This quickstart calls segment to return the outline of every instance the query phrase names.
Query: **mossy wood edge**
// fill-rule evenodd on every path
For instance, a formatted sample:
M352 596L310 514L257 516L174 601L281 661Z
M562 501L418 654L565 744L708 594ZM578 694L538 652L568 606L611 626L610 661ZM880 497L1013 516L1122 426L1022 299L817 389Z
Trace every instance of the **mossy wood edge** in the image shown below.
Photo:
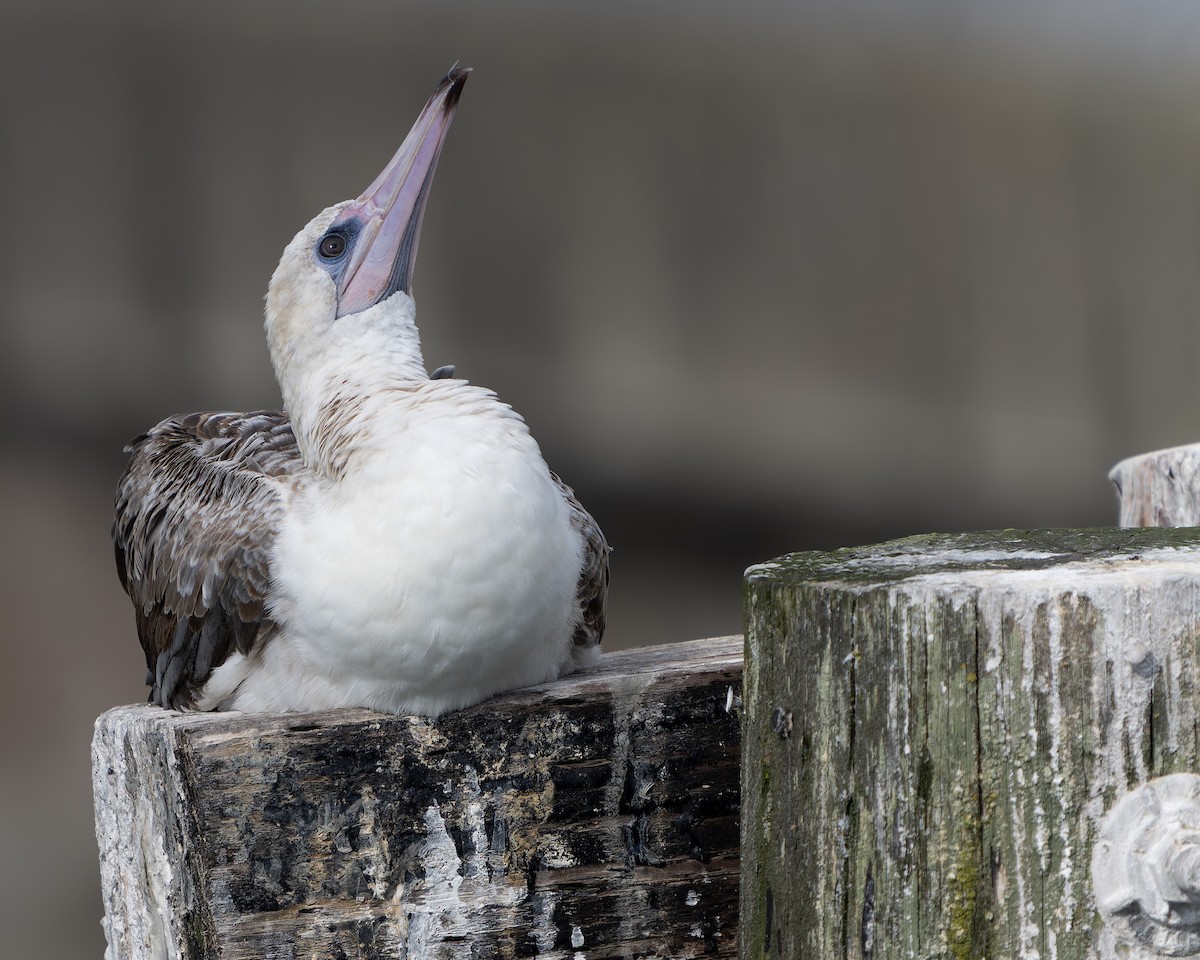
M736 699L741 685L742 638L732 637L613 653L591 671L505 695L434 721L355 710L292 715L182 714L142 705L111 710L96 721L93 767L109 960L314 957L397 958L711 956L736 957L739 733Z
M750 568L746 581L746 661L743 714L741 957L751 958L1097 958L1149 956L1116 941L1095 910L1090 881L1091 847L1099 820L1120 794L1154 776L1200 768L1200 529L1100 529L1002 532L922 536L859 549L793 555Z

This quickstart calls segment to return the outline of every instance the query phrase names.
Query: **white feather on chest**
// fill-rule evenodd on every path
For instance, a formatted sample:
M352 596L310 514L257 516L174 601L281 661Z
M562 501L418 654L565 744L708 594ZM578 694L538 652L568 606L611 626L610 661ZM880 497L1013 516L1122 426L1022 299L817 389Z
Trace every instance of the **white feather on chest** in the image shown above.
M570 636L579 614L575 598L582 544L569 519L567 506L523 421L488 392L456 381L427 382L424 397L405 395L393 410L373 408L342 479L313 484L293 502L275 547L272 614L282 631L264 652L261 669L241 678L232 709L287 709L293 700L330 706L364 702L382 709L433 713L478 700L497 691L554 678L571 658ZM225 686L215 675L214 692Z

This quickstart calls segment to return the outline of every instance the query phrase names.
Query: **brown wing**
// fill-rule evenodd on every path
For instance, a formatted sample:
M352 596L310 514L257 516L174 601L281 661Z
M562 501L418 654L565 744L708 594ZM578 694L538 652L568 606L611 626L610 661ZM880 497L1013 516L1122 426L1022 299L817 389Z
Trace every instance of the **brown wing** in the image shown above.
M600 644L606 625L607 596L609 584L609 555L611 550L598 524L574 495L574 491L551 470L551 477L559 487L570 509L572 525L581 533L584 545L582 566L577 589L577 599L582 612L582 618L575 631L573 640L576 647L589 648Z
M125 448L133 455L118 485L112 531L118 575L134 605L139 638L145 653L152 701L164 707L191 707L207 676L234 651L246 653L275 629L264 609L270 582L271 546L295 476L303 467L287 415L279 411L248 413L200 413L167 419Z

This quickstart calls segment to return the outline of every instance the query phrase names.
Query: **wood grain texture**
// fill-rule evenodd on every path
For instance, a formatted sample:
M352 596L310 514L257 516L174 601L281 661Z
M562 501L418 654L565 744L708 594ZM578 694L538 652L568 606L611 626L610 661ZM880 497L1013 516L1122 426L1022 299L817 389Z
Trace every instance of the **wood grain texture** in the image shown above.
M747 576L747 652L743 714L742 958L1050 958L1069 960L1149 956L1116 941L1095 910L1090 877L1091 850L1100 818L1128 788L1151 777L1200 767L1200 530L1102 530L935 535L826 554L797 554L751 568Z
M608 654L596 670L512 693L435 721L358 711L279 715L179 714L151 706L121 707L99 718L92 750L110 960L168 957L277 958L686 957L737 955L739 719L742 641L735 637Z
M1175 527L1200 525L1200 444L1192 444L1152 452L1128 458L1115 465L1108 475L1117 493L1119 505L1119 524L1124 527Z

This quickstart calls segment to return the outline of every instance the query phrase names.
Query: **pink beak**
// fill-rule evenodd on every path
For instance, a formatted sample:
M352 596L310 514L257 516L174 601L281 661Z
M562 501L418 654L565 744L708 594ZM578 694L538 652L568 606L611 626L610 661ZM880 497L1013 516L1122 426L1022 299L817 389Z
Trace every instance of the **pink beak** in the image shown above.
M441 81L394 157L370 186L338 215L331 228L352 223L358 238L339 284L339 317L363 311L399 290L410 293L422 219L435 169L462 90L470 70L466 68L454 68Z

